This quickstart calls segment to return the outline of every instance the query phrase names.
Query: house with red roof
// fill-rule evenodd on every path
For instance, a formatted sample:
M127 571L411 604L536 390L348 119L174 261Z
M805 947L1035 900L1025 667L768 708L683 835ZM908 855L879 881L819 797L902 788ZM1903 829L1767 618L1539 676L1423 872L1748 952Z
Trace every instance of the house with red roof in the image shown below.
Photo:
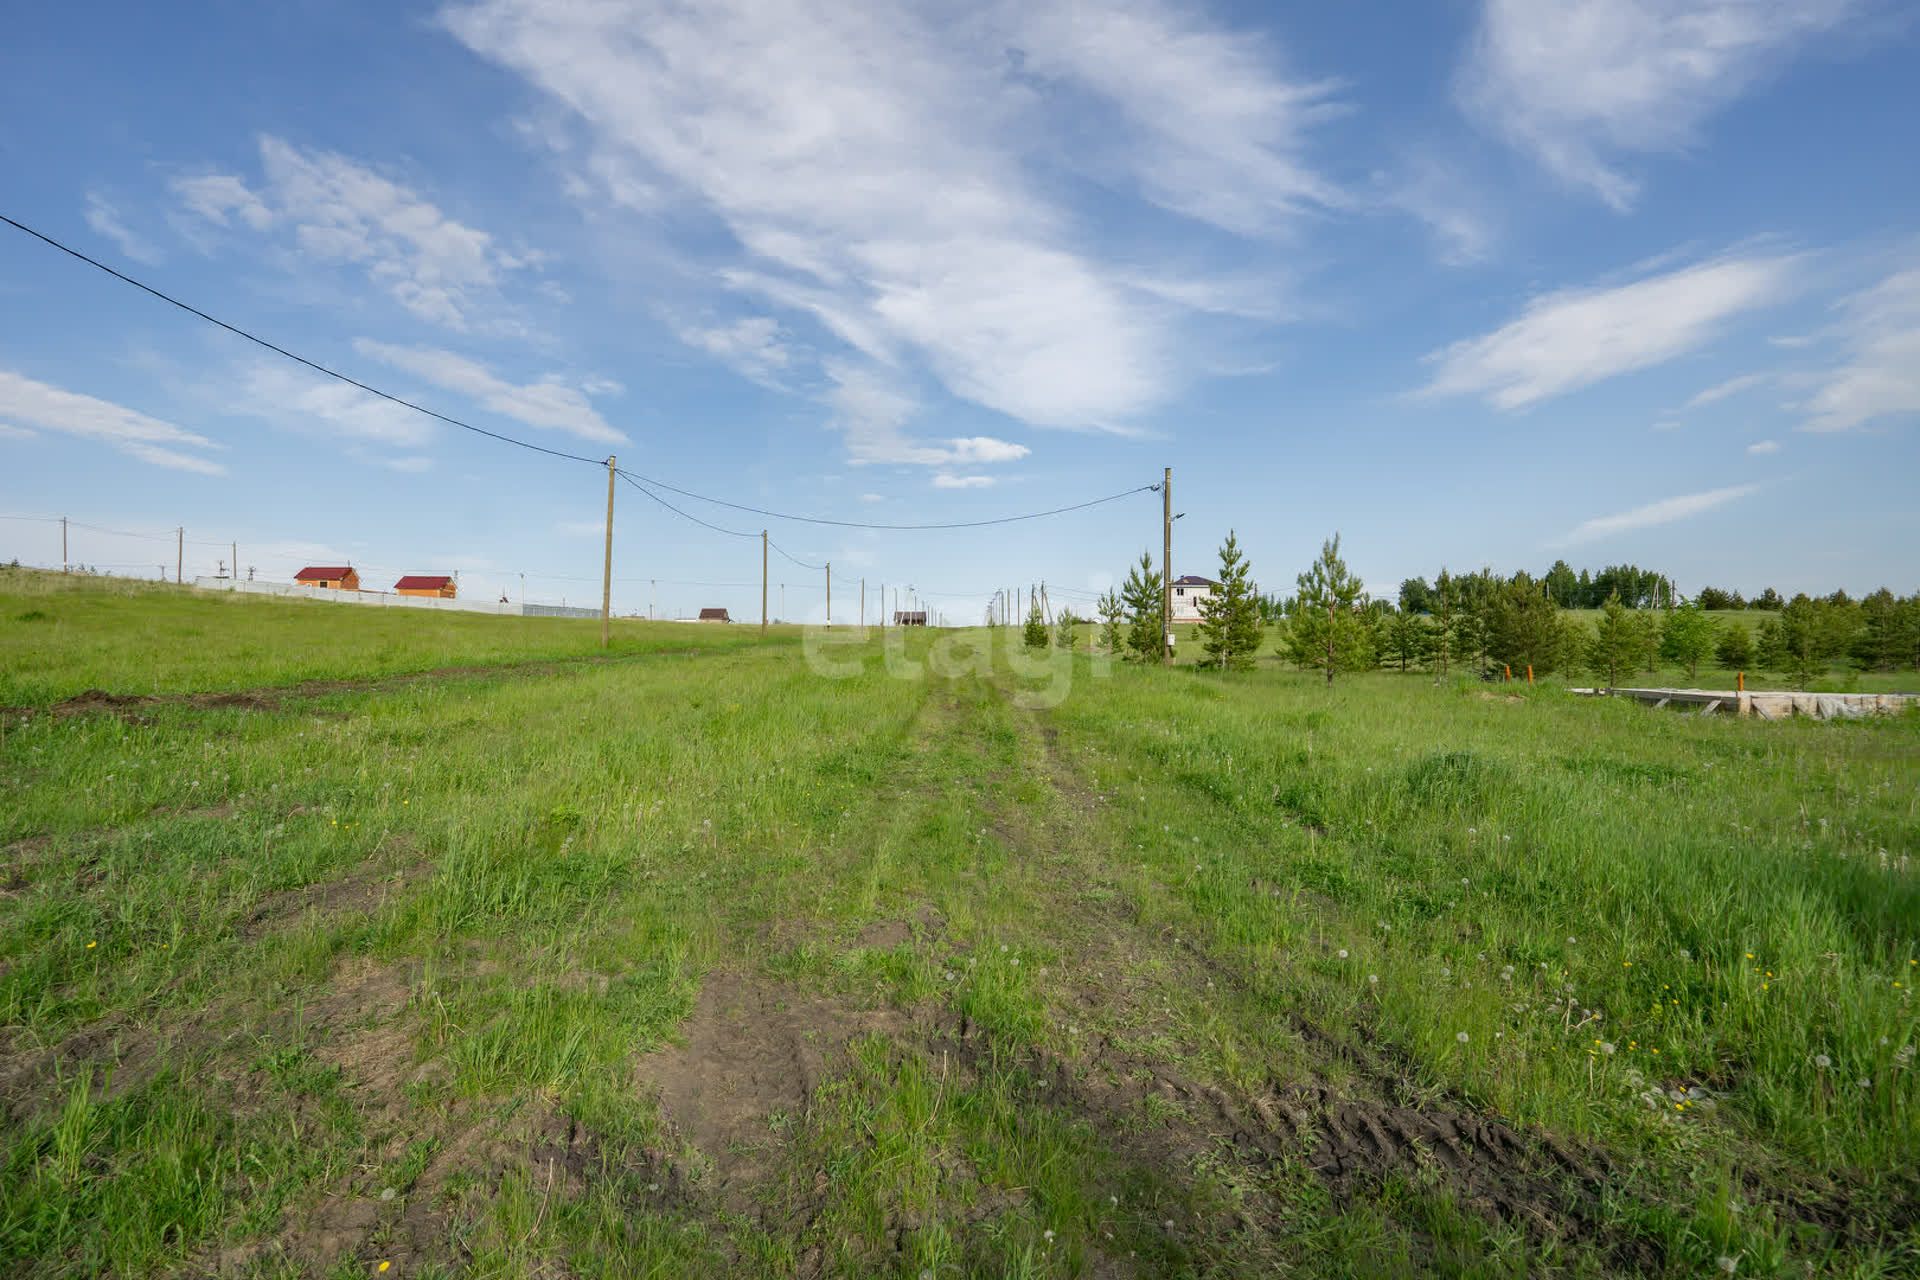
M340 590L360 591L360 581L356 572L351 566L309 566L299 571L295 576L296 583L306 586Z
M451 599L456 597L457 581L450 575L407 575L399 579L394 586L394 591L400 595Z

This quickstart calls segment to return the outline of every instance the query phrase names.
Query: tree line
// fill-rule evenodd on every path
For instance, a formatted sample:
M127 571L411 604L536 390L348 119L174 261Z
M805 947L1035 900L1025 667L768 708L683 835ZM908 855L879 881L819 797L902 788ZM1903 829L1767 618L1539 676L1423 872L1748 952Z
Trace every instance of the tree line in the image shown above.
M1783 601L1770 588L1751 605L1726 605L1739 596L1704 588L1691 599L1680 597L1666 576L1628 564L1576 575L1562 560L1539 579L1523 571L1507 577L1483 571L1406 580L1395 599L1374 598L1341 558L1339 534L1327 541L1290 596L1261 595L1250 585L1251 568L1231 531L1220 549L1219 585L1199 603L1202 665L1235 669L1250 666L1270 633L1282 658L1334 681L1335 674L1381 668L1475 671L1482 674L1586 672L1612 686L1668 660L1686 668L1691 679L1709 658L1728 670L1763 670L1790 676L1804 685L1842 661L1862 670L1920 669L1920 593L1900 598L1885 588L1856 601L1841 590L1817 599L1801 594ZM1110 651L1145 663L1162 661L1167 641L1162 614L1164 581L1145 551L1120 589L1102 597L1100 643ZM1713 616L1727 607L1763 608L1771 599L1774 613L1754 626ZM1568 610L1592 607L1600 611L1591 628ZM1605 584L1607 594L1588 606L1595 584Z

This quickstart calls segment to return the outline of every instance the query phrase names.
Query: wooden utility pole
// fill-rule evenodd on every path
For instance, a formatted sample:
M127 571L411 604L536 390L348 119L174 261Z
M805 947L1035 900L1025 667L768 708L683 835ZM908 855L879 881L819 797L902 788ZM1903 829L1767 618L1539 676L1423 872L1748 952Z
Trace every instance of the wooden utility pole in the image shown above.
M831 565L829 560L825 565L826 603L826 626L829 630L832 626L831 603Z
M763 639L766 635L768 623L767 609L768 605L768 532L763 528L762 537L763 550L762 567L762 619L761 632Z
M1163 666L1170 669L1173 664L1171 621L1172 582L1171 575L1171 552L1173 517L1171 509L1171 466L1165 468L1163 479L1163 599L1162 617L1163 625Z
M860 610L858 626L862 631L866 627L867 621L865 611L865 587L864 576L860 581Z
M182 583L183 554L184 540L184 527L178 527L176 531L177 535L176 558L176 584Z
M887 590L883 581L880 585L879 594L879 601L881 617L880 625L884 628L889 625L887 606Z
M607 461L608 475L608 485L603 576L602 641L603 649L610 646L610 612L611 576L614 499L614 489L617 472L615 456L610 455Z
M233 578L237 584L239 577L239 570L237 552L237 540L229 545L233 555L232 566L233 564Z
M61 520L62 554L62 573L67 572L69 564L67 531L68 521L64 515Z

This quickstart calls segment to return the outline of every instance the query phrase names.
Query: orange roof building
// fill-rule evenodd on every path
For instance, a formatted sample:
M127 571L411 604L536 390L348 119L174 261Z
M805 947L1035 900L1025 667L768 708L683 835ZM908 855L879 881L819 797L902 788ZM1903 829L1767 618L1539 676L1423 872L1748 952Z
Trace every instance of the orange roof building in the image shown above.
M394 591L399 595L453 599L457 595L457 582L449 575L407 575L399 579L394 586Z

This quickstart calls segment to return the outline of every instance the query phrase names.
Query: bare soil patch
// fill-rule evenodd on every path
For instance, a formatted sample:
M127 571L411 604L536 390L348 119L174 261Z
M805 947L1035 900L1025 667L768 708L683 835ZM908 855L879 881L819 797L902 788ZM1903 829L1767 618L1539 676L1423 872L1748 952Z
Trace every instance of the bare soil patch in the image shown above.
M690 1181L730 1211L749 1217L761 1216L763 1196L775 1173L782 1132L799 1122L818 1083L842 1060L848 1040L876 1032L898 1034L908 1026L909 1016L897 1010L857 1010L835 1001L736 974L714 973L704 983L693 1015L684 1028L685 1043L649 1054L634 1065L640 1087L656 1091L663 1116L698 1154L703 1165Z

